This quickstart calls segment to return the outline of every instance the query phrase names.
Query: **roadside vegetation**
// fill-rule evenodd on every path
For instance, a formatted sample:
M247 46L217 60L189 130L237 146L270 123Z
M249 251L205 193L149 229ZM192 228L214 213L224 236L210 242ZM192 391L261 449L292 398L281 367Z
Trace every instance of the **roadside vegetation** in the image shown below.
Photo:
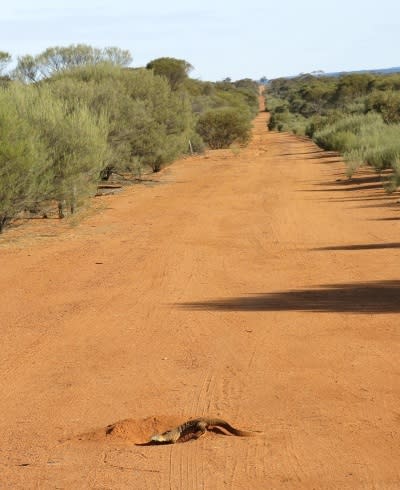
M144 68L130 68L132 57L128 51L113 47L100 49L85 45L73 45L66 47L52 47L35 56L29 55L19 57L13 70L7 70L12 59L8 53L0 51L0 231L15 218L34 215L45 215L49 204L57 209L60 218L74 211L86 198L95 194L100 181L107 181L112 175L119 175L129 179L140 178L143 172L158 172L162 167L183 155L202 152L207 148L223 148L233 144L245 144L250 134L251 121L257 112L257 84L249 80L216 82L205 82L189 78L192 66L184 60L161 58L150 62Z
M322 149L338 151L342 154L347 167L347 173L350 178L360 165L370 165L379 173L389 168L390 177L383 179L385 189L392 193L400 184L400 74L382 75L366 74L346 74L339 77L332 77L305 75L294 78L273 80L268 84L266 96L267 109L271 114L269 128L273 130L286 131L311 137Z

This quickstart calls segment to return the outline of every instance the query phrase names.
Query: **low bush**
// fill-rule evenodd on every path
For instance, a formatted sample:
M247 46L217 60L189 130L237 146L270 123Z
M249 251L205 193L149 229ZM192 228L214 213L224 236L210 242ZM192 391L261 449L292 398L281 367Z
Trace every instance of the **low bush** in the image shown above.
M286 110L281 111L279 110L272 113L267 127L271 130L285 131L289 132L293 132L294 134L305 135L306 131L307 123L307 119L299 114L294 114ZM276 108L279 109L280 105Z
M213 149L228 148L232 143L236 142L243 144L249 140L251 128L251 120L248 116L235 109L229 108L218 109L210 110L200 116L197 125L197 131L209 147Z
M376 171L380 172L385 169L391 168L395 168L395 163L400 156L400 125L388 125L384 123L381 116L375 113L370 113L366 115L348 116L315 132L313 137L317 144L325 149L334 150L339 151L343 153L345 162L350 166L349 172L351 173L362 163L370 165L374 167Z
M387 168L393 169L393 176L387 189L392 191L399 182L400 140L400 75L349 74L338 77L317 77L306 75L288 79L279 79L271 81L267 88L267 105L271 113L269 125L271 129L290 131L301 135L304 127L304 133L315 141L322 148L341 152L347 165L347 172L350 177L361 164L372 165L378 173Z
M104 115L108 118L109 130L107 138L110 147L109 158L103 174L107 175L114 171L120 172L137 168L139 162L140 166L148 166L155 172L159 171L163 165L172 161L188 150L189 134L193 131L194 121L189 98L186 94L172 91L167 79L145 69L129 70L107 64L95 66L82 67L52 78L48 83L54 93L72 108L77 104L86 104L97 117Z

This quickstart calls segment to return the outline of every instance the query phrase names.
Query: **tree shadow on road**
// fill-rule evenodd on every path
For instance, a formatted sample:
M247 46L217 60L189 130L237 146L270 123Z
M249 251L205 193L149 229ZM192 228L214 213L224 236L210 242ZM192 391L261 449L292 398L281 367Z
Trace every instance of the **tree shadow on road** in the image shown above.
M341 251L364 250L368 250L391 249L395 249L400 248L400 242L390 242L386 243L358 244L346 245L342 245L322 247L311 249L314 251Z
M370 221L398 221L400 220L400 216L393 216L395 217L391 217L377 218L369 220Z
M283 291L261 294L253 294L237 297L186 303L180 305L183 309L198 310L231 311L294 311L354 313L365 314L400 313L400 281L396 280L380 281L355 283L331 284L307 289Z
M360 186L361 190L363 184L376 184L378 183L382 185L383 181L381 177L377 175L357 177L348 178L344 178L341 174L336 174L339 178L333 181L324 182L320 182L314 185L316 185L325 187L330 186L340 186L345 188L347 187Z
M381 190L382 188L382 184L383 183L380 182L376 183L368 184L364 185L346 186L342 186L334 188L333 187L333 186L321 189L322 188L316 189L309 189L305 192L342 192L347 191L351 192L354 191L373 190L377 189Z

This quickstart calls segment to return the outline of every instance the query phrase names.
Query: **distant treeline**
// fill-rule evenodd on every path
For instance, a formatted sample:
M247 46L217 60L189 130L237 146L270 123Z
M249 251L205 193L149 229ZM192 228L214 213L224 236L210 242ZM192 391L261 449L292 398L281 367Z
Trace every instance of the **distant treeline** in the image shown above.
M308 75L290 79L276 79L269 83L267 90L267 107L271 114L269 129L281 131L288 131L311 137L321 148L338 151L342 154L347 165L347 173L350 178L358 167L364 164L373 166L379 173L386 169L392 169L392 176L384 181L386 190L390 192L395 190L400 183L400 74L381 75L367 73L345 75L338 77L316 77Z
M238 81L205 82L189 78L191 66L187 61L170 58L162 58L152 61L144 68L130 68L131 56L129 52L115 47L100 49L85 45L74 45L66 47L53 47L36 56L27 55L18 59L14 70L6 72L11 58L8 53L0 52L0 231L16 217L28 212L40 213L44 203L57 203L60 218L67 212L73 212L82 200L95 193L100 179L106 180L114 173L131 173L139 176L143 168L158 172L166 164L185 154L203 151L206 147L219 148L228 146L234 142L245 143L250 135L251 122L257 111L257 83L247 79Z

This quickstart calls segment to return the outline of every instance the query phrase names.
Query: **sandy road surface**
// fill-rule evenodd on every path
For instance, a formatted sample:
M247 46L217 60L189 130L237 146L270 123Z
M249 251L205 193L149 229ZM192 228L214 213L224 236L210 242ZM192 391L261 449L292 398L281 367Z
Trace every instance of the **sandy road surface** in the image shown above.
M311 142L286 134L267 133L265 112L255 120L253 140L246 150L210 152L207 156L180 161L161 173L157 185L131 187L119 196L100 197L101 209L73 227L50 220L7 232L0 240L1 333L0 368L0 489L216 489L220 488L317 489L400 489L399 264L400 253L398 196L385 197L373 174L361 173L351 184L345 181L342 165L335 156L319 151ZM192 417L204 415L221 416L237 427L264 431L265 436L249 439L210 434L198 440L172 446L154 447L134 446L156 432Z

